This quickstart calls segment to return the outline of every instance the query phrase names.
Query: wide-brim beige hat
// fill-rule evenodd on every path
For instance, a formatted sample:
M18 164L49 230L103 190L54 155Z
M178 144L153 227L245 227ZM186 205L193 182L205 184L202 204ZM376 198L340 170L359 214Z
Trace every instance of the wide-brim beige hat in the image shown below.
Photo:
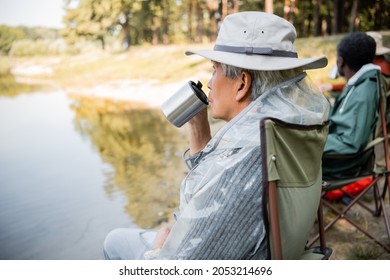
M370 36L375 40L376 44L376 52L375 54L379 56L379 55L383 55L389 53L390 53L390 49L386 47L383 46L382 36L380 33L372 31L367 32L365 33Z
M326 57L314 58L299 58L293 44L296 38L296 31L293 25L282 18L272 14L261 12L241 12L229 15L224 19L222 24L213 50L190 50L186 51L187 55L197 54L210 60L250 70L257 70L270 71L291 69L301 67L305 69L314 69L326 67L328 61Z

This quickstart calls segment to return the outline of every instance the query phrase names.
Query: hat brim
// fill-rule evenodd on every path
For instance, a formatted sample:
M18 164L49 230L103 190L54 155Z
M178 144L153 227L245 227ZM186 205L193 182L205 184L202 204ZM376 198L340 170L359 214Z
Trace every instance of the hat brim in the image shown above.
M390 49L386 47L380 46L378 47L377 45L376 51L376 55L382 55L386 54L390 52Z
M266 55L251 55L219 51L209 50L189 50L184 53L187 55L191 55L196 54L213 61L226 64L245 69L251 70L272 71L281 70L285 70L302 67L304 69L316 69L326 67L328 63L327 57L313 58L300 58L282 57Z

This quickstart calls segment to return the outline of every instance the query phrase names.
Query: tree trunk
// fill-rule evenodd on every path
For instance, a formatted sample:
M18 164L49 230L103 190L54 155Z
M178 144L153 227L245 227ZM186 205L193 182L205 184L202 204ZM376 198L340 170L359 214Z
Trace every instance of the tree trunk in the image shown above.
M295 16L296 4L297 0L291 0L290 3L290 9L291 7L289 20L293 25L295 21Z
M338 34L342 32L343 32L343 23L342 21L344 17L344 0L334 0L334 9L333 11L334 13L332 21L332 35Z
M98 36L98 39L101 43L102 49L104 52L105 48L105 41L103 36Z
M296 4L297 0L285 0L284 3L284 18L293 24L294 24L295 14Z
M285 0L284 3L284 10L283 8L284 15L284 19L288 20L289 19L290 7L290 0Z
M207 6L209 17L210 24L209 39L212 42L216 40L218 29L218 20L216 17L216 13L218 10L218 0L207 0Z
M194 40L193 35L193 27L192 23L193 19L193 0L191 0L189 1L188 14L188 37L191 42L195 41Z
M169 14L170 10L169 1L167 1L165 0L164 2L162 20L162 31L163 43L164 45L168 45L170 43L169 34Z
M357 13L358 15L359 0L353 0L353 3L351 11L351 15L349 28L349 32L354 32L357 28L358 22Z
M321 0L316 0L313 12L313 19L314 27L312 31L313 31L312 35L315 36L319 36L321 31L321 27L320 12Z
M273 0L265 0L265 12L267 13L271 13L272 15L274 11L273 10Z
M232 13L236 13L239 12L239 0L233 0L233 4ZM270 0L266 0L268 1Z
M196 29L196 33L195 42L197 43L201 43L202 41L204 30L204 23L203 10L200 2L198 0L196 3L196 24L197 22Z
M122 46L124 50L128 50L129 49L131 44L130 29L130 24L128 19L126 19L126 21L121 25L122 27L122 31L123 37Z
M158 19L156 15L153 15L152 26L152 45L157 45L158 43Z
M222 0L222 15L221 20L222 20L227 16L228 12L227 5L228 7L227 2L227 0Z
M376 0L375 5L374 25L374 30L380 30L380 29L382 25L382 16L381 12L383 9L383 0Z

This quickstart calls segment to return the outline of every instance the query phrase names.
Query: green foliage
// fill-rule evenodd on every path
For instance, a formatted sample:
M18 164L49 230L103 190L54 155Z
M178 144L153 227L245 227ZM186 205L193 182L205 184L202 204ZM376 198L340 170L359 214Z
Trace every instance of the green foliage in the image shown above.
M16 82L14 77L10 74L3 74L5 75L0 75L0 96L13 97L17 96L21 94L26 93L35 92L43 88L42 87L42 86L32 84L20 83Z
M38 40L25 39L14 42L14 43L9 53L13 56L23 56L46 55L56 55L60 54L64 52L66 47L62 40L54 40L40 39Z
M134 1L112 0L108 1L100 0L95 1L93 0L82 0L77 8L72 9L68 8L67 13L64 19L66 26L61 33L66 39L68 43L73 44L81 37L100 41L103 49L105 48L105 42L107 34L114 34L124 27L128 30L128 20L135 5Z
M66 14L63 19L66 27L60 30L44 28L12 27L0 26L0 54L8 54L16 41L29 39L36 42L29 51L25 41L19 44L12 55L31 55L48 53L53 54L61 50L67 53L80 53L83 48L82 44L86 41L99 43L101 48L107 50L126 50L131 46L147 44L155 45L160 44L194 43L214 42L217 32L217 25L222 20L223 10L228 14L240 11L264 11L264 1L252 0L206 0L80 0L76 8L65 5ZM354 0L326 1L313 0L309 1L298 0L294 1L273 0L273 10L275 14L285 18L293 23L297 30L298 38L344 33L349 32L352 24L355 31L382 30L388 30L390 26L390 0L360 0L355 21L351 21L352 11ZM58 50L54 46L59 43L48 43L48 40L57 41L60 36L64 39L69 47ZM343 9L337 9L336 5L342 5ZM65 0L68 4L73 1ZM336 18L340 18L336 25ZM225 8L223 3L227 3Z
M378 30L383 28L390 29L390 0L381 0L383 1L378 1L373 5L372 1L363 1L360 3L359 24L361 31Z
M78 7L73 9L68 8L64 20L66 27L62 32L68 43L74 44L81 38L100 41L103 50L106 46L107 40L110 36L120 40L125 50L132 45L140 45L145 43L156 44L165 44L189 42L203 43L206 39L214 42L217 31L217 25L224 15L240 11L264 11L264 1L252 0L225 0L149 0L80 0ZM353 27L355 31L382 30L389 28L389 21L390 0L378 0L374 2L367 0L360 0L355 20L351 21L354 0L330 1L313 0L309 1L298 0L294 1L274 0L273 5L274 13L292 22L296 28L299 37L316 36L342 33L347 32ZM344 8L335 7L336 3Z
M8 57L0 55L0 77L10 75L11 73L10 68L11 70L11 66L10 59Z
M17 40L21 39L25 36L22 30L18 28L8 27L9 26L0 25L0 54L8 54L12 47L13 42Z
M11 72L11 66L12 66L10 57L6 56L0 56L0 96L13 97L23 94L33 92L40 91L48 89L48 86L40 84L33 84L17 82L15 78Z
M30 28L22 26L20 27L11 27L3 25L0 25L0 55L6 55L12 52L14 56L19 54L24 55L49 54L56 54L60 51L59 47L58 32L56 29L48 28ZM15 53L15 48L19 49ZM21 47L24 50L20 50ZM27 45L31 44L31 46Z
M23 39L40 40L44 40L42 39L49 40L55 40L59 38L59 34L58 30L53 28L35 27L28 27L22 26L17 28L22 31L23 31L24 35Z

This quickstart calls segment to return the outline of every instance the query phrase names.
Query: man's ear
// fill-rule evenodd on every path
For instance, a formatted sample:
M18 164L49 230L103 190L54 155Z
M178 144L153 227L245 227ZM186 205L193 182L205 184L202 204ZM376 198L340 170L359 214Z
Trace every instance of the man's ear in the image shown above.
M251 91L252 78L249 72L247 71L243 71L237 81L239 83L238 86L238 90L236 96L236 101L243 101L247 99L250 95Z
M343 57L339 56L337 56L337 65L341 68L345 66L345 63Z

